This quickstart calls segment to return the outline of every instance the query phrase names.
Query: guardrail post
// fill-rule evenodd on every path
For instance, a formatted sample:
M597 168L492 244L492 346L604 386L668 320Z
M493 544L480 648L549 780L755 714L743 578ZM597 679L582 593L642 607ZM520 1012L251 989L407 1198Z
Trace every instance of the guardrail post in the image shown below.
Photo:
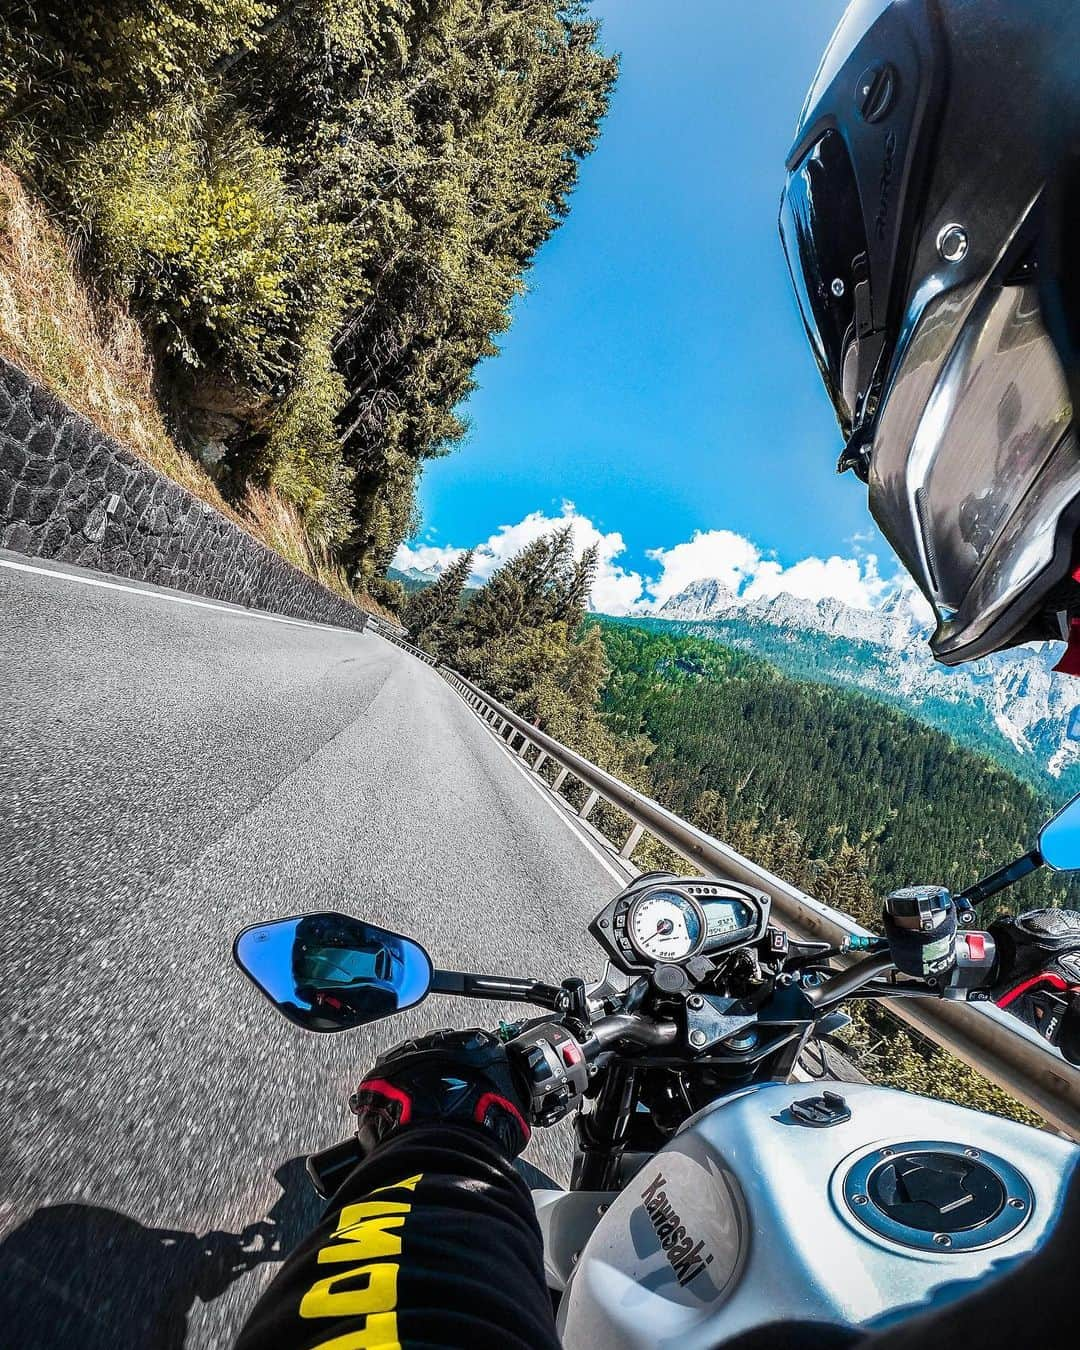
M644 827L639 824L634 824L631 829L624 844L620 850L620 857L626 859L630 858L645 832Z
M589 794L585 802L578 812L579 818L583 820L587 819L590 814L597 804L600 796L599 792L593 790Z
M531 745L531 742L523 735L521 744L515 753L520 757L524 757Z
M569 770L565 767L560 770L552 786L554 791L558 793L568 775Z
M538 773L543 764L547 758L547 752L541 749L538 754L537 758L531 766L533 772Z

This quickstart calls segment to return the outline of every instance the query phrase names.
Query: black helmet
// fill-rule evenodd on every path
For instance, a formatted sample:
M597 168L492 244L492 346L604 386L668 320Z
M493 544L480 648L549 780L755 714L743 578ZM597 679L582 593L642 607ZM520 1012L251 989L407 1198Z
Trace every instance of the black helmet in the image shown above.
M1074 532L1080 521L1080 464L1069 390L1068 306L1054 247L1061 233L1047 222L1080 120L1080 4L1073 0L855 0L838 26L805 102L791 153L780 215L781 236L808 335L847 443L838 467L854 469L868 485L872 515L938 614L931 646L937 659L953 665L1034 638L1064 638L1080 606L1080 586L1071 577Z

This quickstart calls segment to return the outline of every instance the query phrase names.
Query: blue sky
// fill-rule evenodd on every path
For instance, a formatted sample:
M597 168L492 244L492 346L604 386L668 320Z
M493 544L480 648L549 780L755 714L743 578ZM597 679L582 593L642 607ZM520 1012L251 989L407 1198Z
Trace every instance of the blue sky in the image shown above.
M622 53L622 71L598 149L584 164L569 218L542 249L499 355L478 368L479 388L466 407L471 434L451 455L428 466L420 487L423 530L398 563L438 561L440 551L486 542L489 567L572 502L581 538L603 537L606 566L623 581L608 588L609 608L619 608L639 581L643 596L658 598L697 567L745 585L835 592L858 603L872 603L881 590L868 549L891 575L895 566L869 520L862 485L834 473L840 438L802 333L777 237L776 218L785 157L803 98L844 0L761 0L753 7L722 0L596 0L606 49ZM834 563L789 571L805 559Z

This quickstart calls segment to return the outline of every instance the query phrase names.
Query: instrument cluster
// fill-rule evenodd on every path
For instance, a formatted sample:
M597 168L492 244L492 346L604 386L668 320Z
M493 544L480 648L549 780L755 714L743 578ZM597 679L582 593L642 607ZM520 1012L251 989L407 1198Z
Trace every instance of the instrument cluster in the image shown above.
M697 957L710 957L760 940L768 925L770 897L737 883L656 873L643 875L612 900L590 925L590 931L607 951L616 966L627 972L647 970L659 964L683 964Z

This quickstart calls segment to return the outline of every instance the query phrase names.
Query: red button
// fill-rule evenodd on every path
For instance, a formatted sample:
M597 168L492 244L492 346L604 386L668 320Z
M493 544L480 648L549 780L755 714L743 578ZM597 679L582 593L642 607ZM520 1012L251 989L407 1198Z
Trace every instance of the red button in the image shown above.
M582 1056L581 1052L573 1043L567 1042L562 1046L560 1051L564 1064L568 1067L572 1067L581 1062Z
M969 957L974 960L985 960L985 935L977 933L966 935L966 939Z

